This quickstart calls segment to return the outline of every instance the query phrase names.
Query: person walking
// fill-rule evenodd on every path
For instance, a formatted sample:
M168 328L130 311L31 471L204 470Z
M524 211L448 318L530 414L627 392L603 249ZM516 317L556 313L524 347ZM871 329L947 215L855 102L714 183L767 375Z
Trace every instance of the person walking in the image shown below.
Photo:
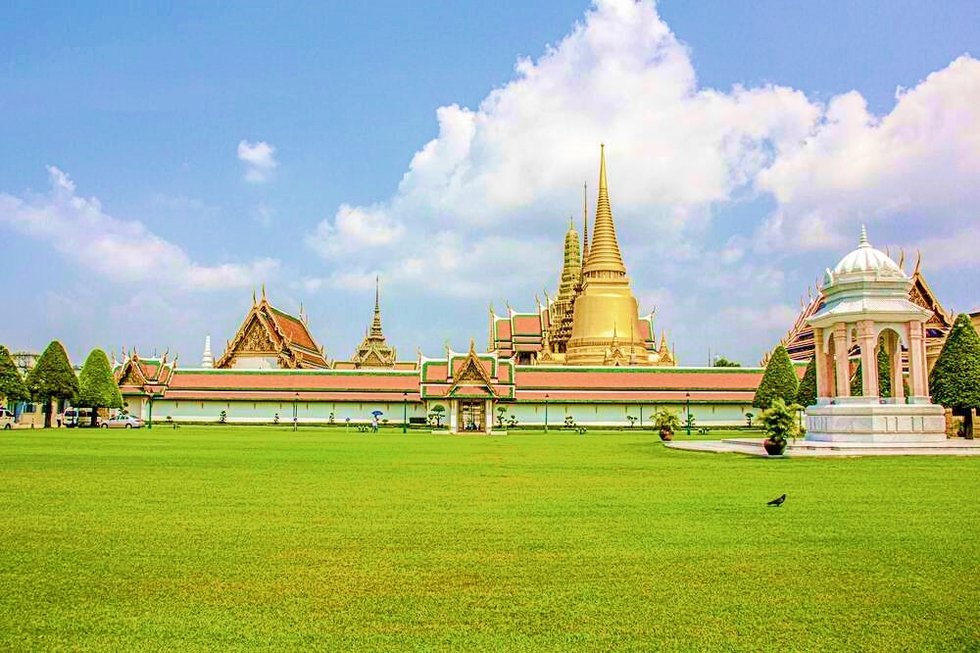
M378 419L377 415L373 415L372 418L372 432L377 433L379 429L378 423Z

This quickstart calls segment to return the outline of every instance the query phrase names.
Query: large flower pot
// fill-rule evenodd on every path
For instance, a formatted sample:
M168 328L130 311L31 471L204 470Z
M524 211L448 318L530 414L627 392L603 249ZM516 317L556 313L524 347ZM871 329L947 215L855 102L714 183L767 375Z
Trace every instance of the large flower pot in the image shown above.
M776 441L767 439L762 443L768 455L774 456L778 455L782 455L787 445L786 440Z
M659 434L661 441L671 441L673 438L673 432L666 430L660 430Z

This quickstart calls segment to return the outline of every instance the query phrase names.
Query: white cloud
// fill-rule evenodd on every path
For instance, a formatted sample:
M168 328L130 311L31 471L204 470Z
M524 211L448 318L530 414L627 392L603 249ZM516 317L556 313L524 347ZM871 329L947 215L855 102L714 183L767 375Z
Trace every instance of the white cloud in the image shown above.
M237 151L238 159L246 166L245 180L251 183L262 183L268 181L279 164L275 157L276 148L265 141L258 141L253 143L243 140L238 143Z
M364 207L355 207L345 204L339 208L332 224L325 220L320 222L315 232L307 236L306 243L324 257L333 257L342 255L356 256L366 248L371 248L395 243L404 233L404 227L392 218L387 210L382 206Z
M248 287L264 280L278 269L279 263L273 259L260 259L246 264L234 263L206 265L193 261L181 247L156 235L140 222L119 219L107 214L97 199L77 196L74 181L56 166L48 168L51 186L50 193L23 198L0 193L0 224L7 224L24 233L47 242L63 255L113 281L128 284L151 282L157 285L192 291Z
M820 120L802 142L789 148L758 176L758 188L772 193L781 206L777 226L770 222L767 228L782 235L782 242L792 247L839 246L842 232L851 242L857 222L875 220L899 220L908 215L937 218L937 229L954 231L976 219L976 208L980 203L980 88L980 62L964 54L942 70L933 73L912 89L898 89L894 110L881 117L871 114L863 97L855 91L832 98Z

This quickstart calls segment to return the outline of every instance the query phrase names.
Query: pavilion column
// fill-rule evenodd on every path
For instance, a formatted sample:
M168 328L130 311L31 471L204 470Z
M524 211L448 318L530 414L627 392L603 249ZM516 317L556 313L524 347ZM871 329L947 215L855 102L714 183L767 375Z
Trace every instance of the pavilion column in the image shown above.
M888 350L890 358L891 370L890 368L891 379L892 397L895 403L904 403L904 388L902 368L902 353L901 340L896 333L890 333L888 341Z
M817 395L818 399L829 397L831 391L827 383L827 361L823 341L823 329L819 328L814 328L814 340L815 348L814 353L815 369L816 373Z
M925 324L920 322L919 329L921 335L920 342L920 346L921 352L920 356L922 381L921 386L923 390L923 396L930 397L929 380L929 369L928 365L927 352L925 328Z
M862 368L862 393L865 398L874 398L878 396L876 344L874 336L874 322L870 320L864 320L858 323L861 362Z
M921 322L911 322L908 324L909 336L909 367L910 389L912 397L921 397L926 396L927 391L924 383L924 371L925 361Z
M836 384L837 388L836 397L850 397L849 362L847 340L847 326L843 323L839 323L834 326L833 338L834 344L835 366L837 375Z

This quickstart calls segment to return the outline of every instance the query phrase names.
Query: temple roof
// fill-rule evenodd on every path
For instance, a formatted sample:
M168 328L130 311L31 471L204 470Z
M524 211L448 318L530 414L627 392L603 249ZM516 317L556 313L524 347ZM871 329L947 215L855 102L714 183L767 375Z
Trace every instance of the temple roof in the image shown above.
M253 294L253 304L233 339L229 341L226 350L214 364L216 368L225 368L234 366L236 359L275 358L279 367L293 369L324 368L329 366L322 348L315 342L304 319L293 316L271 305L268 301L263 286L261 299L257 301Z

